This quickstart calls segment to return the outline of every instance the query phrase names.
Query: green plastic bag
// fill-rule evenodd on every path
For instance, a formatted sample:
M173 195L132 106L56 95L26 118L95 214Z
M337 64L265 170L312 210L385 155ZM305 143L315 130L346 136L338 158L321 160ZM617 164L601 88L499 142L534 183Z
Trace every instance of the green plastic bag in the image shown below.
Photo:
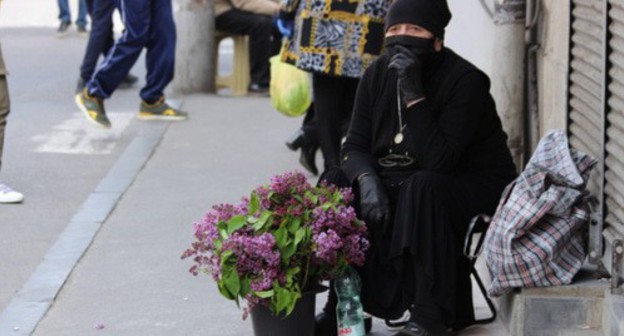
M311 81L308 73L299 69L292 65L281 61L280 55L270 58L271 70L270 93L272 106L278 111L286 116L295 117L303 115L311 104Z

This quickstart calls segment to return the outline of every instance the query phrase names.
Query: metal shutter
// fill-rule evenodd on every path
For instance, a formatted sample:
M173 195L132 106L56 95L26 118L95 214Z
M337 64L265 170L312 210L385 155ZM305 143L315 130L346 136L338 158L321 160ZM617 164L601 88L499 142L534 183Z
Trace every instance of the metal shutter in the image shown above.
M606 212L605 225L605 237L607 241L608 252L613 252L613 246L621 246L624 235L624 0L610 0L609 5L609 65L607 81L608 85L608 95L606 116L607 122L605 161L605 208ZM623 266L621 259L618 265L612 265L621 272ZM608 257L612 253L607 253Z
M604 69L605 33L604 29L605 7L603 1L589 0L572 0L572 21L570 62L569 113L568 127L570 140L572 146L597 158L602 158L603 134L603 121ZM592 192L599 194L602 176L602 171L596 171L592 176L589 187Z
M595 0L571 0L570 37L570 55L568 109L568 133L571 146L593 156L601 161L594 170L587 187L600 202L597 212L598 216L590 232L590 260L595 263L599 261L602 254L603 197L604 165L603 161L604 153L605 94L606 36L606 2Z

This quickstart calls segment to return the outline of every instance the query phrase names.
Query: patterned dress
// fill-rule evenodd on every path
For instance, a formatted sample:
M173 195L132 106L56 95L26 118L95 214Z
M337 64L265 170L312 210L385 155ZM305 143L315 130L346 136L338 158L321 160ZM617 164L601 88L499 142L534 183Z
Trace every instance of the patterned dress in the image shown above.
M296 20L292 38L287 40L282 56L283 60L307 71L327 75L354 78L360 78L365 70L378 56L382 52L384 31L384 19L391 1L387 0L282 0L280 17L284 19Z

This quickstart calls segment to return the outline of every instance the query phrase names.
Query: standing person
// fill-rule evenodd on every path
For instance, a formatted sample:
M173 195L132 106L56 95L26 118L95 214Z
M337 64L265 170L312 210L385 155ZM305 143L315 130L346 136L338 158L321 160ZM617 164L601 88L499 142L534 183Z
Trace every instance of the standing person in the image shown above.
M273 18L277 16L280 7L274 0L215 0L215 25L217 30L234 34L249 35L250 76L251 80L248 90L254 93L268 93L270 75L269 58L279 52L281 40L281 35L273 23Z
M67 33L69 28L71 24L71 13L69 4L69 0L58 0L59 14L60 24L57 32L59 36L63 36ZM77 29L78 33L85 34L87 33L87 27L86 29L87 21L86 17L87 15L87 10L85 0L79 0L78 12L78 16L76 22Z
M134 0L120 2L120 8L125 29L123 33L83 91L75 96L76 103L89 121L105 128L110 128L111 124L106 114L103 101L111 95L128 74L144 47L147 49L146 60L147 69L146 84L140 92L141 100L138 118L146 120L184 120L188 118L187 113L173 108L166 103L163 91L172 79L174 74L175 50L176 31L173 19L171 0Z
M91 18L91 30L84 57L80 69L80 76L77 84L76 93L80 93L91 78L95 70L100 55L106 57L115 42L114 38L113 23L113 14L117 6L117 0L86 0L87 10ZM137 77L129 73L120 84L119 89L129 87L138 81Z
M383 43L384 18L391 0L355 0L351 1L329 0L316 1L310 0L282 0L279 17L284 26L294 26L291 38L287 40L286 49L282 56L283 60L313 74L314 117L317 123L317 132L326 170L340 165L339 155L341 142L346 130L342 125L347 124L350 118L358 82L364 71L380 54Z
M359 214L366 223L371 235L371 245L361 272L363 283L361 298L366 311L376 316L392 319L400 317L407 308L411 311L409 322L397 335L446 335L449 328L458 330L474 323L470 275L470 262L461 252L470 218L481 213L493 213L503 190L517 175L490 89L489 78L483 72L444 46L444 31L452 16L445 0L395 0L386 17L385 39L386 53L368 68L359 85L352 120L342 152L342 167L348 185L353 185L358 195Z
M7 74L2 54L1 45L0 48L0 169L2 164L1 160L2 158L5 130L10 109L10 102L7 81ZM0 184L0 203L20 203L24 198L23 194L20 193L1 183ZM0 7L2 3L2 0L0 0Z

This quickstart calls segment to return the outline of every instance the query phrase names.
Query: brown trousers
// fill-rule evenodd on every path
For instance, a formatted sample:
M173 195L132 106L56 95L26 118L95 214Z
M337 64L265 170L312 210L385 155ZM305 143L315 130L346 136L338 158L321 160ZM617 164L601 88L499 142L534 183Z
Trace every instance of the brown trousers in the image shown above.
M10 104L8 88L7 82L6 75L0 73L0 168L1 168L3 148L4 142L5 129L7 121L7 117L10 111Z

